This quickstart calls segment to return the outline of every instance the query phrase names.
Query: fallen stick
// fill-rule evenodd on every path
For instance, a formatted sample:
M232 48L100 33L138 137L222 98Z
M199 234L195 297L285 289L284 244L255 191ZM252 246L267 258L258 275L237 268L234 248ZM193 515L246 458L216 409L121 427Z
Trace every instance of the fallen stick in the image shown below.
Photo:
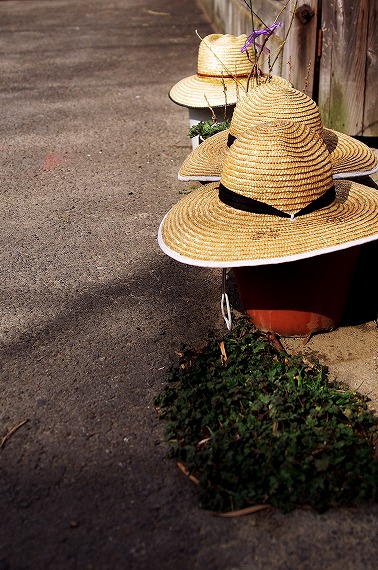
M29 420L30 419L26 419L18 424L9 431L2 439L0 445L0 449L2 449L4 447L7 440L21 427L26 424Z

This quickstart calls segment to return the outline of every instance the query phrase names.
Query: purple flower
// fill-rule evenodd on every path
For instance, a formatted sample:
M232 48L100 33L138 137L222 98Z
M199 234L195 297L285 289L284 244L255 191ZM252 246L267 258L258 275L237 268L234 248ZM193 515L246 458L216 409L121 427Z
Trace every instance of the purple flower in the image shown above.
M256 30L251 33L248 37L246 42L240 51L243 52L247 50L249 46L255 43L260 48L263 46L255 41L258 36L264 36L268 39L274 32L276 28L282 26L282 22L277 22L264 29L260 30ZM263 50L268 52L271 51L264 47Z

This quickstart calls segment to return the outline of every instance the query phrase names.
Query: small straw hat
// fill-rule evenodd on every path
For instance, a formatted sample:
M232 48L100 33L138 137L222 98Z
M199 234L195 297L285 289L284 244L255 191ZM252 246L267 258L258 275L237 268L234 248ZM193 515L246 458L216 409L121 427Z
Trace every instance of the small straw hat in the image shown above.
M228 149L233 140L247 129L261 122L278 119L303 122L323 137L330 154L333 170L334 179L356 176L370 175L378 169L378 159L374 152L365 144L345 134L323 127L322 121L319 109L315 102L304 93L295 89L289 85L280 85L267 83L255 87L241 98L236 105L231 120L230 128L208 138L189 154L181 166L178 176L179 180L189 180L212 181L219 180L222 168Z
M291 121L274 121L260 124L240 135L229 149L222 172L221 181L206 184L186 195L167 213L159 227L158 242L162 250L175 260L191 265L206 267L232 267L265 265L293 261L348 248L378 239L378 192L373 188L348 180L333 180L330 156L323 139L305 124Z
M218 107L235 104L241 95L245 93L249 87L256 85L256 79L252 78L248 81L253 65L246 52L241 50L247 40L246 34L236 36L229 34L211 34L202 39L199 46L197 74L182 79L172 87L169 93L170 99L177 104L190 108L197 108ZM287 80L278 76L269 76L262 73L258 81L289 84Z

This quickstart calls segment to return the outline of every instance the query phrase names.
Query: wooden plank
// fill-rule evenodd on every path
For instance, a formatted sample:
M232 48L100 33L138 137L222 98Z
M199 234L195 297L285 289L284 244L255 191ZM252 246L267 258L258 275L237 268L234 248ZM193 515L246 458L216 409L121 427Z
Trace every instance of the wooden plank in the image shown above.
M313 96L314 82L314 73L316 60L317 46L317 28L318 6L318 0L299 0L297 11L300 11L305 4L311 9L313 16L309 22L303 23L296 15L293 20L292 24L284 50L283 59L283 65L289 66L286 71L283 66L282 74L284 77L289 78L295 88L304 92L311 97Z
M317 12L318 0L297 0L298 9L305 4L309 5L315 15L308 23L304 24L295 16L290 27L296 1L291 0L285 10L283 10L288 0L253 0L253 10L263 22L256 18L254 24L255 30L271 25L280 13L279 20L283 25L278 29L275 35L270 37L268 46L271 51L270 63L268 58L265 54L259 59L260 67L266 72L279 51L281 52L273 68L273 73L291 80L294 86L299 89L304 89L306 81L308 84L305 92L312 97L313 86L314 62L316 50L316 42ZM236 35L244 33L249 34L252 30L251 13L241 0L198 0L201 5L214 24L215 30L221 33L230 33ZM280 49L289 29L291 29L284 49ZM306 72L310 63L310 75ZM291 59L291 66L287 63Z
M282 25L269 39L267 46L270 50L270 57L266 53L262 53L259 58L259 67L266 73L275 59L277 60L273 67L272 72L277 75L284 76L282 63L283 57L283 50L281 49L290 21L290 6L282 11L288 0L253 0L253 9L256 15L252 26L251 16L250 12L240 0L233 0L238 9L233 13L234 20L230 19L233 31L229 31L229 33L250 33L255 29L262 29L271 25L276 20L278 15L282 12L279 19ZM244 27L240 28L235 27L238 20L243 22ZM295 5L295 0L290 0L291 5ZM276 59L277 54L281 51L281 55ZM232 0L229 4L229 8L231 8Z
M216 33L229 33L235 35L239 35L243 33L250 34L252 29L250 12L242 0L196 0L210 20ZM254 12L264 18L271 19L273 15L277 14L285 4L285 0L253 0L252 4Z
M321 21L322 37L319 84L318 103L324 125L329 126L330 124L331 100L332 56L335 32L335 28L334 24L336 9L336 0L329 0L326 2L322 2L322 12Z
M365 93L364 103L363 126L362 136L378 136L378 92L377 88L378 70L378 35L376 31L378 23L377 8L377 1L371 0L370 3L367 40L367 61L366 70Z
M273 67L273 73L291 80L295 88L303 90L317 101L324 124L329 127L351 135L370 136L378 136L378 106L376 85L378 74L377 0L298 0L298 7L308 4L315 14L309 23L303 24L295 17L283 52ZM248 34L251 30L251 20L249 11L241 0L197 0L207 13L219 33ZM254 10L265 22L269 26L285 4L287 0L253 0ZM287 32L295 0L292 1L280 18L284 24L268 42L274 56ZM322 41L321 58L317 57L319 28L321 29ZM263 71L267 71L267 57L261 60ZM311 65L308 77L306 72ZM260 27L256 22L255 27Z
M369 0L345 0L341 1L329 0L329 2L323 2L322 17L323 41L323 49L320 67L319 104L324 123L329 127L351 135L361 135L363 131L363 118L365 91L368 28L369 14Z

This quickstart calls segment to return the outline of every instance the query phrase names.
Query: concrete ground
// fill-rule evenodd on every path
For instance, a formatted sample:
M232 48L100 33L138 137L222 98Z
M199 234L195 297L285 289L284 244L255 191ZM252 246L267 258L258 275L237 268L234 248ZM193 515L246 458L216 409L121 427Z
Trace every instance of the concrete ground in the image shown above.
M378 504L351 509L333 509L321 515L299 509L287 515L271 510L233 519L222 519L199 509L197 490L166 456L167 448L162 442L164 426L155 415L153 400L165 383L165 375L182 343L201 345L209 332L225 330L219 308L220 272L185 266L165 256L157 246L157 228L163 216L188 187L177 179L178 168L190 150L187 110L170 102L167 91L177 80L196 72L198 41L195 30L204 36L213 29L193 0L17 0L0 2L0 84L1 238L0 335L1 348L0 467L0 570L324 570L375 570L378 557ZM333 375L370 396L374 405L378 402L375 250L371 246L366 252L342 328L315 336L304 346L301 339L283 339L287 350L309 352L328 364Z

